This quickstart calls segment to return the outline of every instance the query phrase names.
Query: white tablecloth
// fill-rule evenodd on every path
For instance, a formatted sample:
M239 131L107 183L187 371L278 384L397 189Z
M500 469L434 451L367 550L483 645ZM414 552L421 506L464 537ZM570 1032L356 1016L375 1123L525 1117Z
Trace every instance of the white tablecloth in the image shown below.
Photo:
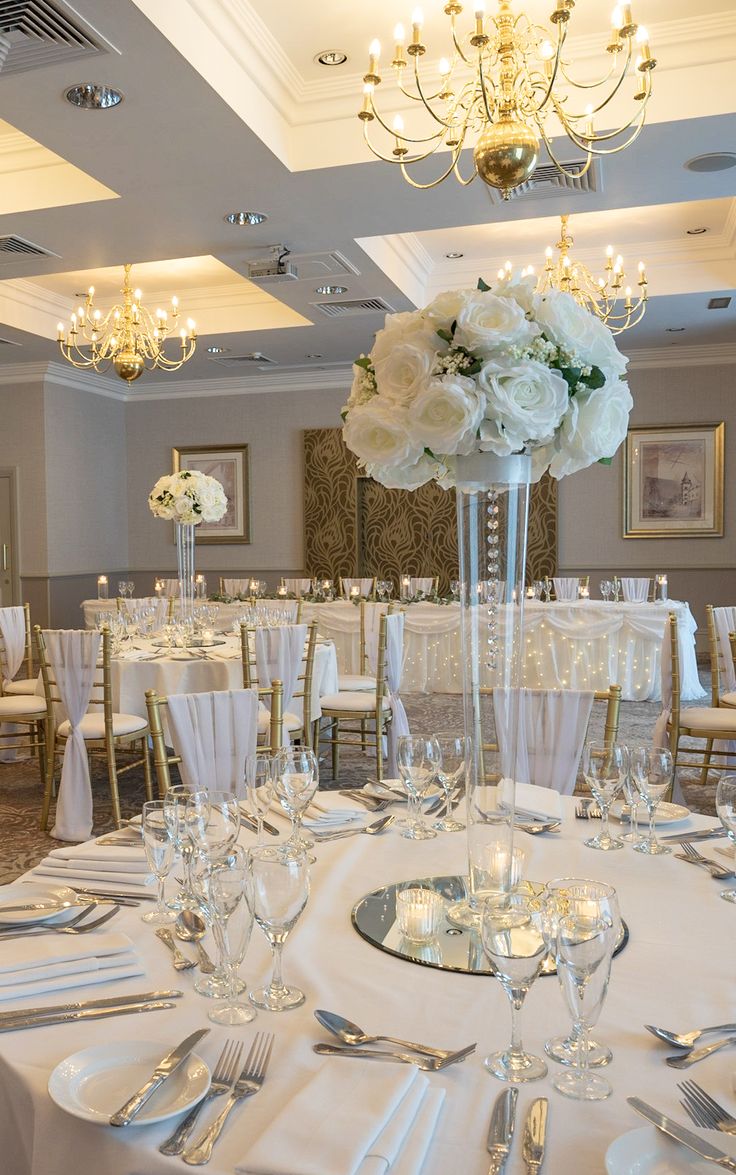
M465 871L465 837L449 833L427 842L402 841L394 830L380 838L359 837L318 847L310 902L285 947L284 976L308 994L304 1008L278 1015L259 1012L255 1024L242 1029L213 1028L200 1050L212 1065L227 1037L250 1041L256 1028L276 1033L271 1069L261 1092L234 1113L207 1169L214 1175L230 1175L249 1144L305 1081L323 1064L355 1066L357 1059L323 1059L312 1052L312 1043L328 1038L312 1016L315 1008L334 1009L366 1028L451 1048L477 1040L477 1054L444 1072L429 1075L432 1086L443 1086L448 1094L423 1175L487 1175L489 1161L485 1145L492 1102L503 1086L482 1069L482 1056L508 1042L509 1004L498 982L487 976L444 973L385 955L360 938L350 925L350 909L364 894L390 881ZM539 880L569 875L610 880L616 887L631 936L626 950L613 962L612 984L595 1035L613 1048L615 1061L605 1070L615 1092L605 1103L585 1104L564 1099L553 1090L549 1077L520 1088L517 1136L505 1175L522 1175L521 1124L530 1100L543 1094L551 1098L545 1175L603 1175L605 1149L617 1135L643 1125L624 1100L634 1094L683 1121L676 1082L683 1076L663 1063L670 1050L643 1030L644 1022L679 1030L733 1020L733 908L717 897L722 884L673 857L644 857L629 850L599 854L581 844L598 826L573 819L574 800L563 799L566 815L562 835L531 838L519 833L529 856L528 877ZM3 1175L144 1175L167 1175L177 1166L155 1149L173 1127L171 1123L120 1130L98 1127L67 1116L51 1102L45 1088L51 1070L64 1056L100 1041L154 1040L165 1050L206 1021L207 1002L192 992L192 973L174 973L167 950L141 922L139 909L122 909L114 926L133 937L146 966L146 976L109 986L122 994L178 986L187 993L173 1011L0 1035L0 1129ZM547 1037L570 1026L555 978L538 979L527 1000L522 1022L525 1045L538 1053ZM723 1050L701 1064L695 1074L714 1096L731 1105L735 1050ZM268 972L268 952L262 934L256 928L243 970L250 985L260 982ZM314 1131L315 1145L330 1123L328 1106ZM75 993L58 994L33 1003L63 1003ZM691 827L711 823L695 816ZM93 995L109 994L110 989L97 987Z
M696 700L705 696L698 679L694 637L697 627L687 602L673 601L661 604L592 601L544 603L525 601L525 684L532 688L606 689L612 682L622 686L624 700L654 701L660 699L660 659L667 615L674 610L679 618L683 702ZM442 605L420 603L407 606L405 625L405 652L402 692L461 693L460 609L458 604ZM359 610L349 602L340 601L329 604L304 604L303 620L317 619L320 634L334 640L340 673L359 673ZM229 629L242 612L241 604L220 605L217 627ZM92 625L101 601L84 601L85 623ZM386 605L370 604L366 607L384 609ZM115 601L101 602L113 607Z

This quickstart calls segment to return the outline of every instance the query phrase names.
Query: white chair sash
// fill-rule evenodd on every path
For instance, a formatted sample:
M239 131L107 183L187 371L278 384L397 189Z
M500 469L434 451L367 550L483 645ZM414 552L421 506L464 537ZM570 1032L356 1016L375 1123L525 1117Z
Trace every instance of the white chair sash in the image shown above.
M716 632L716 638L720 671L720 682L722 691L726 692L736 690L736 674L729 639L729 633L736 631L736 607L714 607L713 614Z
M251 594L250 586L251 576L244 578L223 578L223 589L225 594L233 596L240 594Z
M69 841L85 841L91 836L93 818L91 785L86 747L79 725L87 710L92 692L101 642L101 634L95 631L83 630L50 630L43 633L52 675L71 728L65 745L54 827L50 835L57 839Z
M269 688L274 680L281 680L283 684L283 711L285 715L290 709L304 657L304 647L307 636L307 626L303 624L266 628L259 627L255 631L255 645L256 669L259 686Z
M563 795L571 795L574 790L578 767L584 744L594 698L593 691L513 689L496 688L493 692L494 714L503 775L525 783L552 789ZM517 729L515 765L513 755L513 727Z
M290 578L282 577L282 584L289 593L299 596L312 591L312 578Z
M622 577L620 581L624 602L643 603L647 601L651 582L650 578L640 578Z
M405 709L399 694L403 669L403 650L404 612L386 615L386 651L385 674L389 692L389 703L392 715L392 720L388 729L388 764L389 778L398 778L397 748L398 738L403 735L410 735L410 730Z
M188 694L174 694L168 698L168 718L171 737L175 751L181 758L180 770L183 781L190 789L241 792L247 756L257 753L258 696L254 689Z
M22 663L25 650L25 612L22 606L0 608L0 634L4 647L4 662L0 667L3 677L3 683L7 684L15 677Z
M358 587L359 591L361 597L369 597L373 591L373 577L357 578L351 578L343 577L342 582L345 597L349 598L351 588Z
M556 599L559 601L569 601L578 599L578 590L580 582L579 577L553 577L553 581Z
M410 577L410 594L413 596L420 592L426 595L430 595L433 591L434 585L434 577Z

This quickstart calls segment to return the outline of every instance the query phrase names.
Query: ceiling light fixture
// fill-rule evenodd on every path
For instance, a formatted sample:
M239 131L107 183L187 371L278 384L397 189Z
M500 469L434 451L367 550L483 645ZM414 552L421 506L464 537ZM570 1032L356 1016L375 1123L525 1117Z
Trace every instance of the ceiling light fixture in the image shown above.
M224 216L224 220L229 224L241 227L246 226L256 226L262 224L268 219L267 215L260 212L248 211L236 211L228 213Z
M96 110L109 109L118 105L124 100L122 92L106 84L100 83L79 83L66 90L65 95L66 100L75 107L82 109Z
M729 169L736 166L736 153L730 152L715 152L695 156L684 163L685 169L698 173L710 173Z
M211 345L206 348L207 353L215 355L223 354L229 352L230 348L215 345Z
M338 66L346 63L348 59L348 55L341 51L327 50L316 56L315 61L319 64L327 66Z
M705 234L709 231L707 227L701 227L686 230L686 235L692 235L696 236Z
M90 286L84 302L71 317L71 326L65 334L64 323L59 323L57 339L62 356L75 367L103 372L112 367L120 378L131 384L146 370L176 371L193 356L196 348L195 324L190 318L186 328L179 329L180 354L177 359L167 358L163 349L170 333L176 328L179 315L178 298L171 298L171 321L167 312L159 308L154 315L142 305L142 291L132 289L130 281L131 264L124 266L123 300L121 304L113 306L104 316L100 310L94 308L94 286Z
M444 11L450 20L448 52L430 78L421 76L419 62L428 50L422 41L423 15L418 8L413 14L408 44L402 24L395 27L391 65L398 88L392 99L405 108L408 99L424 112L424 124L405 136L402 116L397 115L392 126L375 110L374 93L383 80L379 71L380 43L374 39L369 49L369 66L363 80L363 105L359 113L367 145L377 158L399 165L406 180L415 188L432 188L453 173L463 186L477 175L507 198L512 190L528 179L536 165L542 141L559 172L577 179L588 171L594 155L619 152L635 140L644 124L655 60L651 55L647 30L633 21L631 4L623 3L614 9L605 47L608 58L599 80L591 82L587 62L584 80L576 81L570 73L570 54L563 52L575 0L557 0L546 30L524 13L513 13L511 0L499 0L496 16L485 16L485 0L473 0L474 22L465 33L456 27L462 5L456 0L445 0ZM594 120L615 97L618 102L626 77L633 79L634 113L615 129L595 131ZM546 125L552 115L575 146L586 154L585 164L573 168L557 159L551 143L557 128ZM409 176L407 167L443 149L450 149L450 162L437 178L420 183ZM370 143L369 124L376 120L386 133L386 147L380 150ZM459 169L460 154L473 143L474 171L465 178ZM583 94L584 109L575 111L570 103L573 90ZM412 65L411 78L407 77L409 61Z
M340 295L348 292L348 287L340 285L324 284L316 287L315 292L321 295Z
M445 257L446 259L451 260L460 259L464 257L464 253L457 251L446 252Z

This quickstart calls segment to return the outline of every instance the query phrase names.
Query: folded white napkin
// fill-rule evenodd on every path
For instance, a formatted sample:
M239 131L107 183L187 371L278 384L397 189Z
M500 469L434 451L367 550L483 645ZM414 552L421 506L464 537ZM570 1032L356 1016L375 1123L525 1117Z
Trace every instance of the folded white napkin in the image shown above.
M438 1117L444 1091L438 1090L426 1105L428 1080L415 1067L399 1065L380 1071L369 1062L349 1068L337 1061L328 1061L276 1116L236 1166L236 1175L382 1175L389 1170L401 1175L418 1175ZM325 1114L325 1107L329 1107L330 1129L315 1135L314 1124Z
M548 819L556 820L562 818L562 806L560 794L552 789L524 783L516 783L515 792L515 812L516 816L523 819L525 815L543 820ZM502 807L508 807L511 799L511 780L503 779L500 784L500 797L499 802Z
M47 857L30 872L33 877L61 879L69 886L86 887L105 892L114 892L127 893L133 895L150 892L155 883L155 878L150 874L102 871L94 868L84 869L77 867L71 868L68 864L53 858Z
M308 820L303 821L304 826L317 831L321 829L333 831L339 827L345 826L364 820L369 814L366 809L335 809Z
M12 958L8 957L10 950L5 950L0 965L0 1001L34 997L47 992L123 979L144 974L144 969L131 941L126 935L117 933L96 933L89 936L57 935L36 939L20 940L12 943Z
M93 870L108 873L118 873L149 874L150 870L143 847L130 848L88 844L54 849L45 860L69 869Z

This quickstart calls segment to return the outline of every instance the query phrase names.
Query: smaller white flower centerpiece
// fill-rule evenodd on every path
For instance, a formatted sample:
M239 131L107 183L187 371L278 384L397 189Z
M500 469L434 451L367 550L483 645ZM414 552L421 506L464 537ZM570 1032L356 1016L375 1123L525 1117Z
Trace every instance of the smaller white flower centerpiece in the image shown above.
M536 278L508 274L492 288L480 281L477 289L441 293L424 309L388 316L370 354L357 359L350 397L342 413L344 440L371 477L389 488L415 489L434 479L446 488L455 484L455 458L485 451L505 456L521 452L531 455L534 481L548 469L556 479L597 462L609 463L625 437L633 401L625 380L627 359L620 353L609 330L569 294L554 290L541 294L536 291Z
M221 482L196 470L184 470L177 473L161 476L148 496L149 507L155 516L182 524L198 525L202 522L216 522L221 520L226 513L228 502Z

